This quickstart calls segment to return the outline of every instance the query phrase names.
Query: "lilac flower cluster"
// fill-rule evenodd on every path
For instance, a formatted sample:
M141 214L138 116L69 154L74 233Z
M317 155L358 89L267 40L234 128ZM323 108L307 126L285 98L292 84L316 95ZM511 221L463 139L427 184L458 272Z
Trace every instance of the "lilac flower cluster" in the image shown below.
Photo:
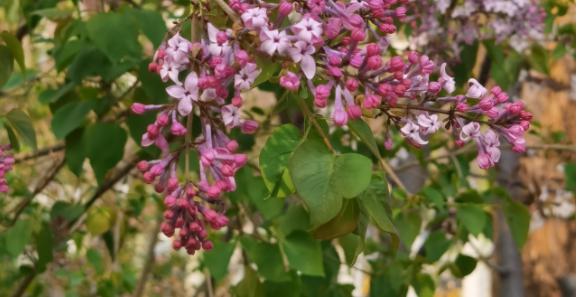
M162 153L158 160L141 161L138 165L145 182L155 185L156 192L163 193L166 207L162 231L168 236L178 235L174 242L175 250L183 247L191 254L200 249L210 249L213 245L207 238L207 226L217 229L227 225L228 220L222 213L224 204L220 199L223 193L236 190L234 173L247 162L247 156L237 153L238 144L227 136L227 130L238 128L245 133L254 133L258 128L258 123L240 116L244 92L254 88L261 71L256 62L258 57L268 56L269 62L281 64L283 68L276 79L287 92L305 91L313 95L315 109L329 114L334 125L341 126L364 115L385 116L387 124L385 147L392 146L389 127L396 127L409 142L418 147L427 144L431 136L441 129L441 116L445 116L445 128L450 130L458 146L472 140L478 145L478 165L484 169L495 165L500 156L500 136L507 140L516 152L525 150L524 134L529 128L531 117L520 102L513 102L498 86L488 90L474 79L470 80L466 94L455 95L455 80L446 72L446 63L439 66L426 55L412 52L397 56L388 56L389 35L397 30L397 23L405 19L409 0L356 0L352 1L316 0L297 1L283 0L277 3L257 1L229 0L228 14L237 14L235 24L230 28L220 29L204 20L202 40L191 42L176 33L159 47L149 68L171 85L165 89L172 99L168 104L156 105L132 104L132 111L137 114L156 110L157 116L142 137L142 146L157 146ZM184 181L178 178L177 170L180 158L187 155L191 149L199 154L198 180L191 180L186 169ZM192 139L192 120L199 121L201 128L197 137ZM177 147L168 142L185 142ZM481 130L481 122L489 128Z
M523 136L528 129L531 116L519 102L509 103L509 96L496 86L489 92L475 80L471 78L467 94L451 96L455 89L455 79L446 73L446 64L441 65L437 81L429 79L436 70L436 64L427 56L412 51L405 56L394 56L384 60L389 43L387 35L396 31L393 19L405 19L407 1L392 1L374 0L343 2L335 2L331 0L312 0L300 5L284 1L277 4L251 4L237 0L230 0L231 5L241 16L244 26L259 36L259 50L275 58L284 59L287 69L279 79L279 84L289 91L298 91L302 80L307 81L305 86L314 96L314 105L321 110L329 105L329 99L333 99L330 117L336 126L346 125L349 120L360 118L364 111L379 110L393 124L399 128L402 135L414 146L427 145L429 137L441 127L439 114L447 114L448 128L452 129L459 145L471 139L475 139L479 149L478 163L481 168L492 167L499 158L499 134L512 144L515 151L523 151L525 145ZM479 122L482 117L487 117L490 129L481 135ZM395 110L406 110L404 117L396 116ZM272 20L268 17L276 10L277 19ZM494 10L502 9L497 5L487 6ZM443 89L448 95L439 96ZM446 105L450 109L442 109Z
M6 178L6 174L11 170L15 162L15 160L10 152L10 145L4 145L0 147L0 193L7 193L9 189Z
M466 0L453 3L455 1L445 0L434 1L428 0L420 0L412 2L409 9L412 14L411 25L414 31L412 38L413 46L424 50L431 55L436 48L436 53L449 50L458 54L461 45L471 44L476 40L494 39L498 42L508 42L511 47L520 52L527 48L533 42L538 42L544 40L544 24L546 13L537 0Z
M217 229L228 225L228 220L222 212L224 204L220 199L222 193L234 191L236 187L234 176L237 170L247 162L247 156L237 153L238 143L227 136L227 129L238 128L245 133L254 133L259 125L253 120L241 118L239 108L242 104L240 92L248 89L260 72L246 52L230 41L230 32L218 30L208 22L206 36L201 42L192 43L177 33L160 46L148 68L159 74L162 80L171 84L165 89L172 99L171 103L159 105L146 105L135 102L130 109L138 115L148 111L154 111L158 113L155 121L147 127L141 142L142 146L157 146L161 152L161 157L156 160L139 162L137 167L143 174L144 181L154 185L157 192L164 194L164 203L167 209L164 214L165 221L162 226L162 232L168 236L174 236L178 228L178 238L172 242L175 249L183 247L191 254L200 249L211 249L213 244L207 238L207 226ZM198 181L194 181L187 177L181 183L177 174L178 161L188 154L190 150L197 150L199 157ZM198 137L192 140L191 122L198 119L202 128ZM185 141L180 147L171 150L169 143L169 136L174 143L177 139ZM232 84L236 92L229 96L229 88ZM200 50L194 53L194 48Z

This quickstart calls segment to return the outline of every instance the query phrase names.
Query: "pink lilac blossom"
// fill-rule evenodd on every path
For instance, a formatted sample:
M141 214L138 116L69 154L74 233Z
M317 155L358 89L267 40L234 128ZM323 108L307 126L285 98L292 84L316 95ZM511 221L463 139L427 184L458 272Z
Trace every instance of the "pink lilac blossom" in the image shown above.
M517 51L521 52L534 43L543 41L546 15L544 10L536 0L464 0L451 5L452 1L446 0L439 1L427 0L418 0L411 3L409 10L412 14L410 23L414 31L411 41L413 47L424 51L428 54L435 57L448 51L453 53L457 56L464 45L470 45L477 40L495 39L499 43L506 42Z
M14 164L15 160L10 152L10 145L4 145L0 147L0 193L7 193L9 189L6 178L6 174L11 171Z
M241 92L250 89L260 71L253 59L232 40L230 30L220 30L208 22L205 37L201 42L193 43L175 34L159 47L148 69L158 73L164 81L173 83L165 89L172 99L169 104L149 105L134 103L131 108L134 113L141 114L150 111L157 112L156 120L148 126L142 137L141 146L154 146L160 149L160 156L157 160L140 161L137 166L142 173L144 181L153 185L156 191L163 194L166 208L161 229L165 235L174 237L173 245L175 249L183 248L191 254L200 249L211 249L213 244L208 239L207 228L220 229L228 224L228 220L223 213L225 204L221 199L222 193L236 190L235 174L247 161L247 156L237 152L238 144L227 136L227 130L237 128L244 133L254 133L258 128L258 122L240 117L239 108L242 104ZM182 179L178 177L178 163L191 150L197 150L199 157L198 180L194 181L186 177ZM184 124L188 119L200 121L202 128L199 135L191 141L186 141L178 147L170 146L169 142L186 139L191 133ZM262 26L263 11L254 11L251 20L253 28ZM200 53L193 55L191 48L201 48ZM234 90L234 94L229 94L230 85ZM184 83L179 80L185 76Z
M524 133L529 129L530 113L523 111L522 105L510 101L506 93L497 87L488 90L474 79L470 79L465 94L453 95L456 89L455 80L448 72L446 62L439 66L427 55L413 51L399 56L386 57L389 47L389 35L397 31L397 22L411 21L420 15L407 15L407 11L416 12L415 5L424 5L427 1L371 0L341 1L327 0L310 0L303 3L284 1L279 4L238 0L228 2L240 16L245 28L254 36L258 36L256 43L258 51L282 63L283 69L279 75L279 84L288 91L295 92L305 87L314 98L314 106L320 109L329 108L331 121L338 126L344 126L350 121L361 117L364 110L377 110L386 117L389 124L396 126L409 142L417 146L426 145L432 135L441 129L441 115L445 114L446 129L451 129L458 145L475 138L481 155L491 152L490 162L478 162L484 167L493 166L498 156L494 152L500 145L498 141L481 141L494 133L505 138L516 151L524 151ZM453 17L471 17L481 11L504 15L511 19L519 17L512 10L530 11L536 13L540 11L532 1L478 1L466 0L452 9L449 1L438 1L433 10L452 10ZM488 132L472 133L470 123L484 120L489 126ZM398 110L406 110L405 116L398 116ZM536 15L532 20L537 24L539 19ZM540 27L536 25L533 29L538 31Z
M408 142L418 147L425 146L444 125L459 146L474 140L478 148L477 164L483 168L493 167L500 157L500 137L512 144L514 151L525 150L524 135L529 128L531 116L518 101L514 102L498 87L487 88L471 78L465 94L455 94L455 79L448 73L446 63L440 66L427 55L413 51L393 56L389 56L389 35L397 31L397 23L408 19L409 0L359 0L353 1L311 0L295 2L283 0L279 3L237 0L229 0L229 6L240 16L238 29L219 28L210 23L205 23L202 41L190 42L176 33L158 48L148 69L159 74L163 81L172 84L165 89L172 99L169 104L149 105L134 103L131 110L137 114L153 111L157 112L156 120L148 126L142 137L141 146L155 146L161 151L159 159L139 162L138 169L142 172L144 181L154 185L156 191L163 194L166 208L162 232L168 236L174 236L174 249L184 248L191 254L200 249L210 249L213 245L207 238L207 227L218 229L227 225L222 194L236 190L235 174L247 161L247 156L238 152L238 144L226 134L231 129L240 129L241 133L254 134L259 127L256 121L241 117L242 93L255 87L261 72L256 58L268 57L267 63L279 63L283 69L270 80L275 81L288 92L307 92L314 97L313 104L318 109L328 109L333 125L342 126L366 113L385 117L387 125L384 146L392 149L391 129L397 128ZM178 163L191 150L195 150L199 157L198 179L178 178ZM185 124L193 120L198 121L202 127L194 139ZM464 15L477 6L465 6ZM489 127L482 131L480 122ZM505 9L494 5L490 9Z

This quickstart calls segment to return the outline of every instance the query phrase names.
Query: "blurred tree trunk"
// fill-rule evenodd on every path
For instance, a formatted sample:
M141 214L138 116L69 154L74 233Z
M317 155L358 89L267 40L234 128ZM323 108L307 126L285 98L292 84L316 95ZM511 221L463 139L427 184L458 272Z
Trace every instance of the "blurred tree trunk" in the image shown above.
M501 209L497 215L497 230L498 234L496 240L496 253L499 267L503 269L497 272L499 277L496 281L498 296L509 297L521 297L525 296L523 278L523 266L520 252L513 239L508 224ZM498 175L497 180L500 185L506 189L513 199L520 197L522 193L518 183L518 178L517 174L519 165L518 159L518 155L508 150L503 150L500 162L498 166Z

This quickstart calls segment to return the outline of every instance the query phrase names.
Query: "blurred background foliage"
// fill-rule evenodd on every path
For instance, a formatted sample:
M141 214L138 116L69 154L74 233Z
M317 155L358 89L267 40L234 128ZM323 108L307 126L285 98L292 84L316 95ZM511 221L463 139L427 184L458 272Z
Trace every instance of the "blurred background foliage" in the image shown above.
M146 70L149 60L171 26L188 16L189 1L135 0L0 0L0 107L1 143L12 143L18 164L8 178L12 189L9 195L0 194L0 296L266 296L455 296L522 296L505 294L512 278L521 275L520 289L528 296L563 296L564 289L574 290L575 178L575 10L572 2L549 0L541 2L547 13L546 28L549 38L520 54L504 43L485 41L464 46L453 68L461 88L471 72L487 81L489 77L512 94L523 98L536 117L528 152L519 158L506 153L501 168L485 172L470 164L475 156L474 150L449 148L444 137L433 138L427 150L416 150L396 138L393 151L382 150L382 123L353 122L348 129L335 129L330 139L340 152L360 152L377 162L382 157L393 170L386 175L398 184L391 190L379 173L372 177L369 188L354 199L345 199L337 218L311 231L310 216L287 179L288 158L274 158L274 152L294 150L305 128L294 100L280 98L281 89L268 81L247 96L253 107L244 111L264 124L256 136L238 135L242 150L251 156L250 165L237 174L238 190L229 195L227 205L231 224L225 231L212 234L214 250L192 256L172 251L169 240L158 233L163 203L132 169L138 159L153 156L159 152L139 149L140 136L152 118L131 115L128 111L131 102L161 103L168 99L160 79ZM271 64L267 69L273 77L281 68ZM317 162L305 154L301 162ZM191 29L185 20L184 31Z

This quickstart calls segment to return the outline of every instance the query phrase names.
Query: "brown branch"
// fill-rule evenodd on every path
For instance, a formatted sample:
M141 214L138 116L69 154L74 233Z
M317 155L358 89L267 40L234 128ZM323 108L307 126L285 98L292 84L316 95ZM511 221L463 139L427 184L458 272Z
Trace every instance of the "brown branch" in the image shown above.
M102 185L98 187L92 197L85 203L83 212L78 218L82 217L95 202L105 193L109 190L119 181L125 176L129 174L131 170L135 167L139 159L138 155L136 154L127 159L124 165L116 170ZM28 287L36 277L37 273L32 272L23 279L16 290L12 295L12 297L19 297L23 295ZM77 219L70 222L68 225L69 234L64 234L61 238L61 242L67 240L68 235L74 232L80 219Z
M238 16L227 3L222 0L214 0L219 7L235 22L241 21L240 20Z
M20 283L17 288L11 296L12 297L19 297L24 295L25 291L35 278L36 274L35 272L30 272Z
M28 198L20 202L12 212L16 213L8 226L14 225L18 220L21 215L28 205L32 202L34 198L44 190L56 176L61 169L62 169L65 164L65 158L61 156L61 159L56 161L54 165L55 165L48 173L38 184L29 196Z
M65 149L65 145L63 144L58 144L56 145L38 150L36 152L28 154L17 156L15 158L15 164L19 163L33 159L39 158L54 153L61 151Z
M155 259L154 250L158 241L158 235L162 222L162 218L157 218L157 222L153 231L150 236L148 249L144 266L139 280L135 292L134 297L139 297L143 295L146 284L149 278L149 275L155 263Z

